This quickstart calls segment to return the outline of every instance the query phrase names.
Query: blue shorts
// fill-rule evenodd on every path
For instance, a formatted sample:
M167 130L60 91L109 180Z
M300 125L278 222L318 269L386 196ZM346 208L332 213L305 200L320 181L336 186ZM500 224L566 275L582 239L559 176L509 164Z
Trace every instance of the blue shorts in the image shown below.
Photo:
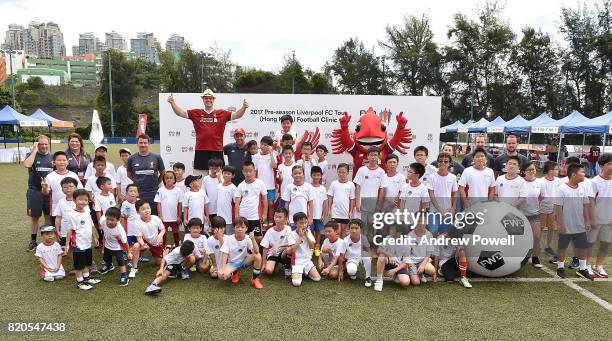
M127 241L130 246L134 244L138 241L136 236L127 236Z
M324 228L324 226L321 220L319 219L313 219L313 222L311 226L311 231L314 232L318 232L323 230Z
M445 224L439 215L433 214L429 215L428 214L427 230L433 234L438 234L447 233L449 229L452 225L450 224Z
M276 198L276 194L275 189L269 189L267 192L267 200L273 202L274 202L275 198Z
M229 266L237 270L240 269L244 268L248 268L248 266L246 264L246 257L245 257L238 261L229 262L228 265Z
M286 203L283 199L279 199L279 202L278 207L281 208L285 208L285 203Z

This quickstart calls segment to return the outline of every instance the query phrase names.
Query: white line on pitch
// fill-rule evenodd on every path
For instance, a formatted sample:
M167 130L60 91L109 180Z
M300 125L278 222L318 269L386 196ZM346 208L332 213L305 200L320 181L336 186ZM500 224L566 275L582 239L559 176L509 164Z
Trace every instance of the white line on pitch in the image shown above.
M586 289L581 287L572 281L567 279L551 278L552 279L557 279L561 280L564 284L573 289L577 291L577 292L593 301L612 313L612 304L594 294ZM555 272L551 270L546 267L542 267L541 269L548 274L552 276L557 276Z
M589 280L582 278L571 278L567 279L555 278L530 278L520 277L498 278L482 278L476 277L478 278L471 278L468 280L475 282L540 282L544 283L549 282L561 282L565 281L576 282L590 282ZM607 282L612 281L612 279L608 278L599 278L594 281L597 282Z

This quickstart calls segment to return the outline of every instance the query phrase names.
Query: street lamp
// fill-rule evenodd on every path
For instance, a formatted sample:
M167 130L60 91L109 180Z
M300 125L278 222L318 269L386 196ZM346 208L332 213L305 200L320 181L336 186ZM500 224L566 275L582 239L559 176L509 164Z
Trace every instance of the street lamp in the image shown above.
M386 56L382 56L382 84L381 95L384 95L385 89L385 80L386 76L385 73L385 62Z
M12 98L13 108L16 108L15 92L14 85L13 69L12 64L13 66L12 60L12 56L16 54L17 55L21 55L22 53L21 51L9 50L0 50L1 51L9 55L9 65L10 63L9 69L10 67L11 84Z
M112 64L111 59L112 61L111 50L113 49L108 49L108 61L109 77L108 81L109 95L109 107L110 111L111 127L111 136L114 137L115 135L115 131L114 116L113 109L112 88Z

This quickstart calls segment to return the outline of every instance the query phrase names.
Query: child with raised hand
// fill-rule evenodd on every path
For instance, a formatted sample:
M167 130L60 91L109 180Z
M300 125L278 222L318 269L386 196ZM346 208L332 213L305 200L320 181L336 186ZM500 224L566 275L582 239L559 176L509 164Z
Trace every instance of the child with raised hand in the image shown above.
M292 255L292 266L291 270L292 284L295 287L299 287L302 283L302 279L304 275L308 276L312 281L319 282L321 278L314 264L311 259L312 256L311 251L315 243L314 237L308 228L308 219L305 213L301 212L298 212L293 215L293 220L296 226L295 230L290 233L288 239L289 248Z
M280 207L275 210L274 217L274 225L267 231L262 240L260 245L264 248L263 253L263 259L265 259L265 264L262 270L264 274L269 275L273 274L278 263L284 264L285 274L287 277L291 276L291 257L288 253L287 247L288 245L288 236L291 231L291 227L287 225L287 219L288 211L284 208Z
M156 294L161 292L161 287L159 286L169 278L176 278L184 269L192 266L196 260L197 249L192 241L186 241L179 247L175 248L161 259L160 267L156 274L156 276L152 283L145 289L145 294L150 295Z
M346 250L346 246L344 240L338 236L338 224L331 222L327 222L324 229L326 238L323 243L321 249L321 256L319 257L318 264L321 271L321 275L326 276L330 279L338 279L339 281L343 280L344 271L343 267Z
M267 219L271 218L273 214L274 203L276 199L276 189L275 176L277 165L277 161L276 154L272 147L272 138L268 136L263 136L260 141L260 152L252 156L252 161L256 169L257 179L261 180L266 185L267 193L267 206L268 210L265 214L266 218L262 223L267 226L269 223Z
M231 279L232 284L237 284L240 280L240 270L247 267L253 266L251 285L258 290L263 288L260 278L262 260L259 252L259 248L253 231L247 237L248 222L246 218L241 217L234 223L234 234L227 237L220 249L222 253L221 271L218 274L219 279L224 280Z
M35 255L39 262L41 276L44 281L49 282L62 279L65 277L65 271L62 264L62 259L64 252L55 239L56 232L54 227L50 225L43 225L40 229L42 241L36 248Z
M209 257L210 264L209 271L211 278L218 278L218 273L222 264L223 253L220 250L225 241L229 236L225 234L226 222L224 218L220 216L217 216L211 219L211 236L207 239L206 244L206 248L205 250Z
M302 144L301 149L301 155L300 159L295 162L304 168L304 177L306 183L312 183L311 171L312 167L313 167L318 165L316 160L312 154L312 142L307 141Z
M198 218L192 218L187 225L187 229L189 232L185 234L183 242L189 241L193 242L198 252L194 265L190 269L190 271L197 271L201 273L205 273L209 268L207 252L206 249L207 237L201 233L203 228L203 222ZM189 273L183 270L181 273L182 278L185 279L189 278Z
M115 270L113 263L113 258L115 258L120 271L119 286L128 286L129 280L126 264L126 260L132 259L132 255L128 245L126 232L119 222L121 215L120 210L115 207L111 207L106 211L104 216L100 218L99 223L103 233L103 265L100 270L100 274L105 274Z
M157 211L161 220L166 228L166 235L169 229L172 229L173 237L174 247L178 246L180 241L179 230L182 208L182 203L184 194L183 190L175 186L176 180L176 174L172 171L165 171L163 178L163 186L159 188L155 196L154 201L157 206ZM166 245L168 241L164 240L164 245Z

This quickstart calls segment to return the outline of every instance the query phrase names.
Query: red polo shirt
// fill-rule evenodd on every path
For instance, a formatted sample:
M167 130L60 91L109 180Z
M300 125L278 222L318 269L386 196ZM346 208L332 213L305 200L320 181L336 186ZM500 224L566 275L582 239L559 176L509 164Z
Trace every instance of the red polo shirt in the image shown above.
M231 112L221 109L214 109L211 113L207 113L204 109L192 109L187 110L188 116L194 125L196 136L196 141L195 150L206 151L223 151L223 136L225 128L227 122L231 120Z

